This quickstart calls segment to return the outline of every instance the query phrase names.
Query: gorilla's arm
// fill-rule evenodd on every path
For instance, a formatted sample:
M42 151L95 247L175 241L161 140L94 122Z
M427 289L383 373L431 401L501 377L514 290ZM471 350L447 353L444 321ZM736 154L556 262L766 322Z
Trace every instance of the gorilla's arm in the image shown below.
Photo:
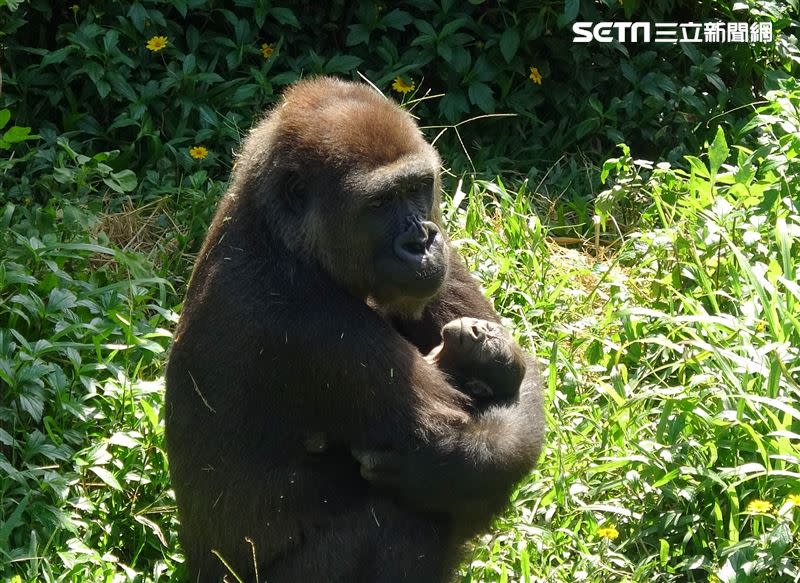
M526 435L541 425L511 414L522 404L511 408L489 408L480 417L470 418L467 398L449 384L443 373L425 360L421 352L364 303L330 281L324 273L285 254L275 242L270 254L263 250L244 251L231 228L228 239L207 253L227 260L214 261L215 270L197 269L191 291L203 300L188 302L172 354L171 379L187 410L192 412L223 438L204 445L203 458L234 458L239 441L226 437L235 434L266 436L278 422L284 435L297 431L296 442L267 443L278 450L300 449L308 434L323 433L333 445L361 450L406 452L412 462L418 459L415 487L425 485L431 508L474 495L481 500L499 490L506 491L534 461ZM232 398L231 387L236 387L236 398ZM296 420L287 426L283 419Z
M377 487L393 492L416 507L424 510L449 512L462 515L466 512L489 516L498 512L504 507L514 485L531 470L538 458L541 449L544 425L541 388L538 377L534 372L534 363L529 359L527 372L516 401L493 405L477 413L459 432L435 436L431 447L409 452L393 450L377 451L371 450L354 452L362 467L362 475Z

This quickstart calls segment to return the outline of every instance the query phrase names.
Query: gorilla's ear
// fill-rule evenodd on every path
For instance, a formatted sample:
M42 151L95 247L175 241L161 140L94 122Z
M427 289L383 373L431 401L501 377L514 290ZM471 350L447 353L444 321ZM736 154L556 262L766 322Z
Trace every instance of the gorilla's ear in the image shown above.
M304 181L297 170L292 169L286 171L282 177L281 184L279 188L278 198L280 203L289 214L299 217L306 211L307 197L306 189Z

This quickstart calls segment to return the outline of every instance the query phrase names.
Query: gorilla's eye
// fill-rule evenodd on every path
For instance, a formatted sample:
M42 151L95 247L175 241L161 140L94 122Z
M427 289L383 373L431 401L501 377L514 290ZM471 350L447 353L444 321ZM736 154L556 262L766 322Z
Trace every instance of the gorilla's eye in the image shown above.
M373 209L378 209L385 205L385 199L381 198L375 198L370 201L367 205L368 208Z

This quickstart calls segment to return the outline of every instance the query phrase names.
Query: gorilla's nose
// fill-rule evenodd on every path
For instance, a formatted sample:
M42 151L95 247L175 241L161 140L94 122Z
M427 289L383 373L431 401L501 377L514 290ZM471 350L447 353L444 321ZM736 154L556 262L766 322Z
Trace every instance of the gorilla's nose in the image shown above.
M428 221L422 221L415 217L408 217L406 220L406 229L395 239L394 246L394 250L397 257L405 261L413 262L417 262L421 261L427 251L433 243L439 232L439 228L435 223Z

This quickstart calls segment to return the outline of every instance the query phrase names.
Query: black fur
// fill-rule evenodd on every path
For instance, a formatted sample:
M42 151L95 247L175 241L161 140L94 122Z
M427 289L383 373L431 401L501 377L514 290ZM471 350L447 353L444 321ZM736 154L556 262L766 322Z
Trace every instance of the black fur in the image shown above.
M462 315L497 321L497 316L455 253L449 252L447 275L439 295L417 306L402 302L381 304L369 296L369 256L355 244L359 234L340 231L353 225L352 201L377 173L391 182L394 160L410 160L408 168L437 168L438 160L405 113L367 87L328 79L300 83L248 137L196 263L168 364L165 422L170 469L181 522L180 533L191 581L218 581L227 571L219 554L244 581L442 582L452 579L464 541L488 526L493 514L502 509L514 484L530 470L539 454L543 427L540 388L531 362L517 398L470 414L469 399L449 385L444 374L422 357L441 341L441 327ZM294 205L286 202L286 182L300 175L304 190ZM308 452L309 436L325 436L325 451ZM431 209L417 211L438 222L438 198ZM363 117L374 135L359 128Z

